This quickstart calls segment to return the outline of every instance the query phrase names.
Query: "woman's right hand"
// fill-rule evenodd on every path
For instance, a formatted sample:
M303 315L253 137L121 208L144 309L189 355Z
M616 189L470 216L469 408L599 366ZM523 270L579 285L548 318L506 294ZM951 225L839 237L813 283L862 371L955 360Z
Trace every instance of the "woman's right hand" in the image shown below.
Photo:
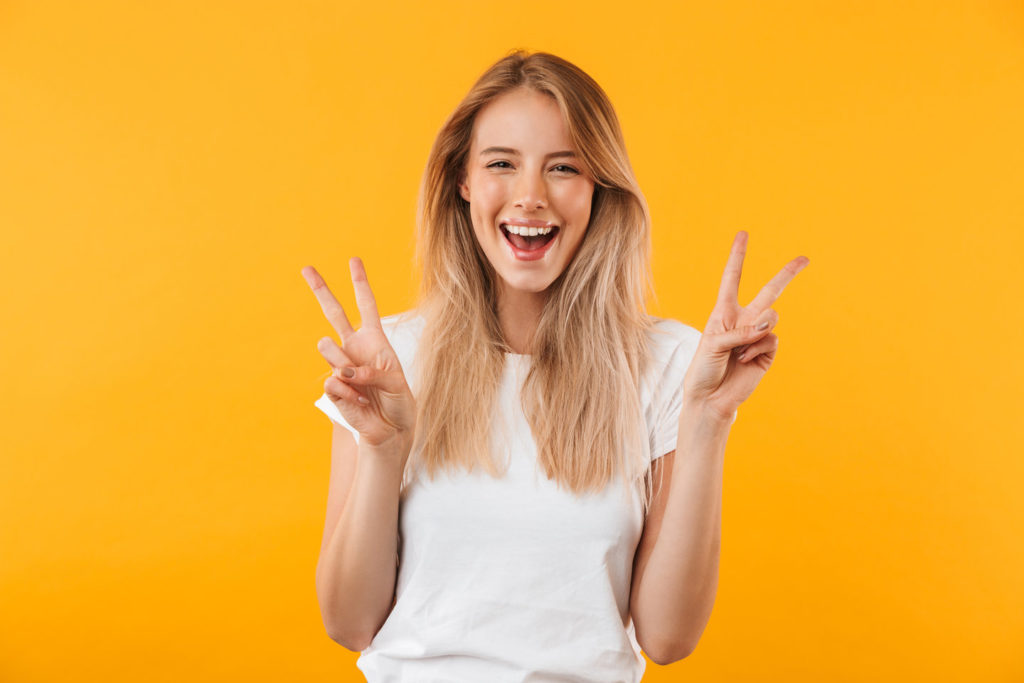
M353 257L349 263L361 325L360 329L354 331L343 309L314 267L308 266L301 271L317 299L325 316L341 339L341 346L328 336L318 341L318 349L331 366L334 373L324 383L324 391L344 417L368 444L377 448L399 448L406 456L412 443L416 416L416 405L397 355L383 332L375 301L361 259Z

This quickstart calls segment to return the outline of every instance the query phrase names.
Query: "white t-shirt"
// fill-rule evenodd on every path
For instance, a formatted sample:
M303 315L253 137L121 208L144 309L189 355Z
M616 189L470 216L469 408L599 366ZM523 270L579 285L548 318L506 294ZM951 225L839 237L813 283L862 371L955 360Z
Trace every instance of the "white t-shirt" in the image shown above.
M531 356L508 354L497 401L509 428L497 443L507 443L510 460L508 473L498 481L485 473L438 474L432 483L427 475L415 478L406 490L400 508L401 551L394 609L356 663L370 683L415 682L515 683L559 681L637 683L646 669L628 610L632 565L644 522L639 495L627 500L621 481L615 481L601 493L578 498L549 481L536 463L536 448L518 396ZM669 334L652 334L653 362L641 387L641 399L648 426L652 460L676 449L684 373L696 350L701 332L676 320L655 318L655 327ZM399 358L413 392L415 349L425 321L421 316L401 320L397 314L382 319L383 330ZM357 434L325 394L315 404L333 420Z

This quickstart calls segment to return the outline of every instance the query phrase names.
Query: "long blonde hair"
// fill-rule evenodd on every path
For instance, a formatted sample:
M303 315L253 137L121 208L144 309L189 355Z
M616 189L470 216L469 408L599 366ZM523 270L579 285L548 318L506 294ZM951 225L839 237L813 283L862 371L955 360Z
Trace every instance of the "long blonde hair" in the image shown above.
M590 221L581 245L563 273L552 284L533 340L531 365L521 391L522 405L538 448L538 462L551 480L577 494L599 491L619 476L628 490L638 485L645 514L650 504L649 443L640 401L640 382L649 353L647 335L654 325L644 302L653 289L650 271L650 220L647 205L634 177L617 117L607 96L594 80L570 62L548 53L516 50L494 64L481 76L442 126L429 155L420 190L416 256L422 275L417 311L426 319L417 355L417 429L413 451L432 479L439 468L472 470L478 465L494 477L503 474L508 465L497 463L491 438L497 395L509 346L504 341L497 314L497 276L474 235L468 203L459 194L458 183L468 158L476 115L488 102L509 91L526 86L555 99L562 113L574 146L595 182Z

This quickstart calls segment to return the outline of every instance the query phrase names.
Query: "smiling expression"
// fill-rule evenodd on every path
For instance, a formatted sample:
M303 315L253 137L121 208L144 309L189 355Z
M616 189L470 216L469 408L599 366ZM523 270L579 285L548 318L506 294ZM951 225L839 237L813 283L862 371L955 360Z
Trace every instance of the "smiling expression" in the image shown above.
M460 195L469 203L474 234L501 281L499 291L510 289L525 293L543 293L563 272L580 246L589 223L594 184L576 153L560 109L553 97L528 88L519 88L497 97L477 113L464 177L459 186ZM527 241L510 236L510 232L528 232L540 233Z

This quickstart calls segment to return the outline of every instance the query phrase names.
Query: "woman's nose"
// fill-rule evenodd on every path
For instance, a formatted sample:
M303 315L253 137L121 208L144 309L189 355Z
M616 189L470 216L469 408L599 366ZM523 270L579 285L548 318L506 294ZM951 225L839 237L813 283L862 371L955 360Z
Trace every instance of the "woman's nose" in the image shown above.
M521 173L515 188L516 206L524 210L529 210L546 208L547 202L546 187L542 177L536 173Z

